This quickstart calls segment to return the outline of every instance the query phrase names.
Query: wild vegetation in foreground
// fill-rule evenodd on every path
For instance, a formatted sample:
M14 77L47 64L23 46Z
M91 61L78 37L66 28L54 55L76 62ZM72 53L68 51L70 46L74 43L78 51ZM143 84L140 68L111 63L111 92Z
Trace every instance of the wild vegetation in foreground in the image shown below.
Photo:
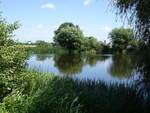
M20 75L19 74L20 78L18 82L18 86L14 89L13 89L11 93L6 96L1 102L0 112L3 113L148 113L149 111L149 106L145 106L144 103L142 96L138 95L137 91L135 86L131 86L122 84L111 84L109 85L101 81L96 82L88 80L86 81L79 81L66 77L60 77L49 74L39 73L40 72L30 71L24 70Z

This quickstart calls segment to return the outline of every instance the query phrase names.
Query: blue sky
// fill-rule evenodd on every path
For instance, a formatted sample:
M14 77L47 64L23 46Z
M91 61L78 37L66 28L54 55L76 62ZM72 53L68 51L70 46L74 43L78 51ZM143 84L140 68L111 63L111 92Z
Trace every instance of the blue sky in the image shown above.
M108 34L113 28L122 26L123 25L121 21L118 18L116 22L116 18L115 11L110 5L110 0L2 0L1 7L2 12L3 10L3 16L6 17L9 22L13 22L14 21L19 20L22 25L15 33L16 34L15 39L16 39L23 42L30 41L42 40L49 41L49 42L53 41L53 36L54 36L53 32L57 29L59 25L65 22L72 22L77 25L79 25L82 30L83 31L85 36L93 36L99 40L107 40L108 42L107 36Z

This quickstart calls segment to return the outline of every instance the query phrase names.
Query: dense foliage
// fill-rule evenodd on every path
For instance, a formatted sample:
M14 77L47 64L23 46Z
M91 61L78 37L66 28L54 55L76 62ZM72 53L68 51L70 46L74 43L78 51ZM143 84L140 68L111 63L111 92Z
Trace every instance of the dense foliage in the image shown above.
M115 51L131 50L134 50L138 48L138 41L134 35L133 30L128 28L127 29L123 28L116 28L112 30L113 31L109 33L109 38L111 39L112 47L114 50Z
M75 25L71 23L65 23L61 25L60 26L55 32L54 41L62 47L66 48L70 53L72 50L76 50L80 52L85 51L98 51L96 50L100 49L100 43L93 37L85 37L79 27L80 26Z
M101 43L98 42L96 38L92 37L86 37L85 36L84 41L83 47L84 45L83 50L89 51L92 50L96 50L97 51L101 49L101 47L100 49Z
M19 74L23 68L25 64L24 63L27 57L27 55L23 48L14 46L9 46L11 47L1 47L0 50L0 81L1 79L0 86L0 100L1 100L14 89L19 86L16 84L18 84Z
M1 79L0 86L0 101L15 88L18 87L15 85L19 84L17 82L18 77L15 75L17 74L21 71L25 61L27 57L27 55L24 51L22 47L16 46L14 46L14 42L11 38L13 35L13 31L17 29L19 26L19 24L15 22L16 23L10 24L4 19L5 18L0 17L0 81Z
M44 47L48 48L52 48L53 45L50 43L40 40L39 40L38 41L37 40L35 44L37 47L46 48Z
M19 28L17 27L21 26L17 23L19 22L15 22L11 24L7 22L4 18L2 18L1 14L0 17L0 46L2 46L7 45L7 46L11 45L14 41L11 39L9 38L13 36L14 29L15 30Z
M60 46L64 47L70 52L73 50L80 50L82 43L83 37L84 37L82 32L79 27L75 26L70 26L70 24L67 25L62 27L61 25L56 32L55 30L56 35L55 33L54 41L58 43Z

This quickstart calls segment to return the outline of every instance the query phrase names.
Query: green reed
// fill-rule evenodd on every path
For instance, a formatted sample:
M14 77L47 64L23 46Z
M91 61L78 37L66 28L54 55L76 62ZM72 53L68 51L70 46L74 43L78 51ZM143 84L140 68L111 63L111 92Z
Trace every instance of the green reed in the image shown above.
M98 82L88 80L84 81L75 80L71 78L67 77L61 77L50 74L36 72L34 71L25 71L19 76L21 76L20 80L18 82L18 88L14 89L11 94L4 98L2 104L1 102L0 112L5 113L149 113L149 105L145 106L144 99L138 93L135 86L114 83L110 84L109 85L102 81L96 81Z

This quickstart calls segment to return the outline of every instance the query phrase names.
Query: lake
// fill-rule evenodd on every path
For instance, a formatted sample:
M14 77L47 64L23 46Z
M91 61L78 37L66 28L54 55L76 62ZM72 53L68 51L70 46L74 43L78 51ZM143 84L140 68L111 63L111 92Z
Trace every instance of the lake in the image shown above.
M138 65L136 56L132 55L115 55L107 54L87 55L81 55L77 54L73 55L63 54L32 54L28 61L27 60L28 68L32 70L33 69L40 72L52 73L59 76L67 76L75 78L73 79L85 80L89 79L90 80L96 80L94 81L102 80L108 83L113 82L122 83L122 82L130 84L132 83L133 84L139 77L139 72L137 71L137 67Z

